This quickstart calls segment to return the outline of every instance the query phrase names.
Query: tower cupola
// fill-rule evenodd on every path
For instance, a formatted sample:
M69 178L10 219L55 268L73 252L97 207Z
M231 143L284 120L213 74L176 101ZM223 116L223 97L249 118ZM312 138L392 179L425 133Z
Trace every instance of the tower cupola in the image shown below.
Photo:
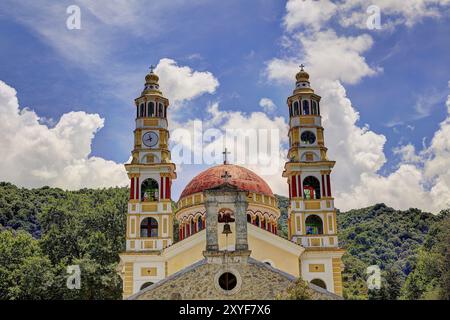
M310 93L315 91L311 88L311 87L309 79L309 74L305 71L304 70L304 66L302 63L300 66L301 70L296 74L296 86L294 90L294 94L303 92L307 92Z
M146 75L145 80L145 86L142 95L147 94L157 94L162 95L162 93L159 89L159 79L158 75L154 73L154 68L153 64L150 68L150 72Z

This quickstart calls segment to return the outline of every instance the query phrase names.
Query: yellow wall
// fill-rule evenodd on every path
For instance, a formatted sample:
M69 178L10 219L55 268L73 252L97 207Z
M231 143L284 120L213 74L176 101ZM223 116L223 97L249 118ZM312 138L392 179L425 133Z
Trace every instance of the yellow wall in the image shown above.
M251 257L260 261L270 260L274 265L274 267L290 274L296 277L300 275L299 264L299 256L281 249L266 241L261 240L249 234L249 248L251 251ZM180 250L180 253L168 259L168 270L167 268L168 276L204 258L202 253L205 250L206 240L203 233L203 238L200 242L189 249L184 250ZM223 235L219 239L219 244L220 248L225 248L225 241ZM233 244L234 242L234 231L228 239L228 245ZM184 240L189 242L189 239ZM268 236L272 236L269 233Z

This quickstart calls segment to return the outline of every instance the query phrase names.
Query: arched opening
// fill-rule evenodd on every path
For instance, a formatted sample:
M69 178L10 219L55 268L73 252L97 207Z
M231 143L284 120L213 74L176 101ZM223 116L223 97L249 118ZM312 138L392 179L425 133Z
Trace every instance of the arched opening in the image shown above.
M318 179L312 176L307 176L303 181L303 193L304 199L308 200L315 199L320 199L320 183Z
M299 104L296 100L293 105L294 107L294 116L298 116L300 113Z
M322 280L317 278L312 280L309 282L315 285L324 289L327 289L326 286L325 282Z
M167 114L167 105L165 105L164 108L164 118L166 118Z
M309 105L309 101L307 100L303 100L303 113L304 115L308 115L310 114Z
M142 220L140 227L140 236L144 238L149 237L158 237L158 223L155 218L150 217Z
M323 234L323 222L321 218L319 216L315 215L310 215L305 219L306 233L308 235L318 235Z
M194 218L192 218L191 223L190 229L192 230L191 232L192 234L196 232L195 223Z
M289 114L291 118L293 116L292 105L293 104L289 105Z
M159 117L163 117L164 115L164 108L162 103L159 103L159 109L158 111Z
M315 134L311 131L303 131L300 138L301 138L301 142L304 144L306 144L310 145L315 143L316 139L316 138Z
M145 106L146 105L142 104L140 106L140 117L144 117L144 112Z
M248 212L247 215L247 222L250 223L252 222L252 218L250 214Z
M218 222L221 223L226 223L235 222L234 213L229 209L220 209L218 215Z
M237 283L237 279L235 275L230 272L225 272L218 279L220 287L224 290L228 291L233 289L236 287Z
M203 221L201 216L200 215L197 219L198 231L201 231L203 228Z
M266 219L263 217L262 216L261 223L261 227L262 229L266 229Z
M158 201L159 197L159 187L158 182L153 179L149 178L145 180L144 180L141 185L141 200L146 202L153 201Z
M149 110L149 117L154 117L155 115L155 106L154 102L149 102L148 106Z
M317 115L318 114L317 110L318 112L317 107L317 102L313 100L312 101L312 113L313 115Z
M142 290L154 284L152 283L154 282L147 282L143 284L140 288L140 290Z
M254 221L254 225L255 225L259 227L260 225L260 220L258 215L256 215Z

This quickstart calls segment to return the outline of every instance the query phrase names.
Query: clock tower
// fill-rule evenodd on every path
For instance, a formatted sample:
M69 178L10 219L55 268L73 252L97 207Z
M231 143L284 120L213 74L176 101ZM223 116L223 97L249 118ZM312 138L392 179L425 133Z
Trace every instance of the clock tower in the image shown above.
M123 290L125 297L141 289L142 284L155 282L164 277L164 266L148 262L149 257L157 255L165 248L173 244L173 214L171 202L171 190L172 180L176 178L175 165L171 160L168 144L169 134L167 116L169 101L162 93L159 88L159 78L153 71L152 66L150 72L145 78L145 86L140 96L135 99L136 114L134 136L134 145L131 162L125 165L130 181L130 192L128 206L126 238L126 251L120 255L124 268L124 277Z
M286 162L283 177L287 178L290 202L288 213L289 228L288 232L289 240L297 243L305 248L305 252L302 256L301 272L303 279L324 287L342 296L341 267L341 257L344 252L338 245L336 213L332 192L330 174L336 162L328 159L324 139L324 132L320 110L320 98L311 87L308 74L301 65L301 69L296 76L296 84L292 94L287 100L289 112L289 143L288 162Z

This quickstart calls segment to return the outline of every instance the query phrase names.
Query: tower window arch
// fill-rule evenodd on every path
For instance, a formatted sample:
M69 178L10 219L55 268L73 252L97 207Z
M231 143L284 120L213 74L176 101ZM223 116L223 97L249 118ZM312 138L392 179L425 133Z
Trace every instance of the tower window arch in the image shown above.
M247 222L250 223L252 222L252 218L250 214L248 212L247 215Z
M320 199L320 183L318 179L312 176L307 176L303 181L303 197L307 200L316 199Z
M295 101L293 105L294 108L293 113L294 111L294 116L298 116L300 114L299 105L298 101Z
M312 114L314 115L318 115L317 102L313 100L312 101Z
M309 101L307 100L303 100L303 113L304 115L308 115L310 114L309 105Z
M325 282L322 280L317 278L312 280L309 282L315 285L324 289L327 289L326 286Z
M141 200L144 201L158 201L159 197L159 186L156 180L149 178L145 180L144 180L141 185Z
M190 227L192 235L195 231L195 221L193 217L191 220Z
M309 235L318 235L323 234L323 222L321 218L317 215L309 215L305 220L306 234Z
M159 103L159 109L158 111L159 117L163 117L164 115L164 107L162 103Z
M144 117L144 113L145 105L142 103L140 106L140 117Z
M146 238L147 237L158 237L158 223L155 218L149 217L144 219L143 219L140 225L140 237Z
M149 102L148 106L149 112L149 117L154 117L155 115L155 106L154 102Z

